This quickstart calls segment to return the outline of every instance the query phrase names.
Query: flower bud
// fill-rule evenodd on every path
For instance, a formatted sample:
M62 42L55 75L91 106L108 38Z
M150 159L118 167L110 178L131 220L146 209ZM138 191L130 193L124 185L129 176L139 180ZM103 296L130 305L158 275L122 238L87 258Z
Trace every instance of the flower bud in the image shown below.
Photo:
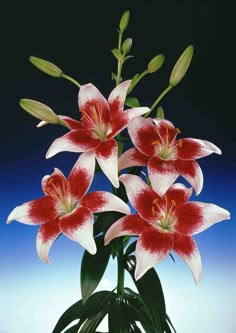
M165 57L164 55L160 54L156 56L148 63L148 65L147 69L149 73L153 73L157 71L162 65L164 63Z
M121 18L119 26L120 27L120 31L122 31L122 32L127 28L129 21L130 13L129 11L125 11Z
M123 54L125 54L129 53L130 50L132 46L132 39L130 38L128 38L123 42L122 49Z
M189 45L182 54L176 63L172 71L170 76L169 83L171 86L175 86L176 85L182 80L188 69L193 55L194 49L192 45Z
M59 78L61 77L63 73L57 66L52 63L37 57L31 56L30 56L29 60L33 65L43 72L51 76Z
M21 99L19 105L20 103L21 108L36 118L41 120L47 123L56 124L60 123L60 120L58 116L46 105L34 100L28 99Z

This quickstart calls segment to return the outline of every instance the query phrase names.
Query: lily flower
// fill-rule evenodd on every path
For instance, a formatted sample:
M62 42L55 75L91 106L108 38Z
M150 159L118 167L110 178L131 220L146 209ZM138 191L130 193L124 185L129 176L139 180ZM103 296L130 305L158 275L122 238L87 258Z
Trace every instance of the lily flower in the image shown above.
M15 208L8 216L7 224L15 220L22 223L32 225L41 225L37 235L36 246L39 257L44 262L49 263L48 254L52 245L59 235L62 233L70 239L77 242L91 254L96 254L96 245L93 236L93 222L94 220L93 213L108 211L116 211L129 214L130 209L122 200L111 193L103 191L99 191L87 193L93 178L95 165L95 161L92 152L81 154L70 173L67 180L64 175L59 169L55 168L53 174L44 176L42 180L42 186L45 196L35 200L27 202Z
M194 189L197 196L201 192L203 185L203 176L202 171L199 165L195 160L196 159L204 157L213 153L221 154L221 150L211 142L204 140L189 138L185 138L176 140L176 136L181 132L170 121L158 118L153 119L149 118L138 117L131 122L128 126L128 131L131 139L135 147L128 150L119 157L119 170L132 166L143 166L147 165L148 175L155 191L161 196L166 192L169 187L173 184L179 175L183 176L190 184Z
M46 158L49 158L60 152L66 151L79 153L82 152L93 151L99 165L104 173L115 187L119 187L118 174L118 145L114 137L122 131L127 125L133 119L148 112L150 108L144 107L139 107L130 109L123 111L126 96L131 80L127 80L118 85L111 93L107 101L96 87L91 83L81 86L78 97L79 108L82 115L81 121L75 122L68 133L54 141L46 154Z
M230 218L230 213L226 210L216 205L210 203L194 202L187 202L192 192L192 188L186 188L185 185L178 183L172 185L162 198L138 176L125 174L120 176L120 180L125 186L130 203L131 203L138 213L125 216L116 221L108 230L105 236L105 246L114 238L126 235L138 236L135 254L137 261L135 272L135 276L136 280L142 277L146 271L157 264L165 258L172 250L184 260L191 270L197 285L201 278L201 258L196 244L191 236L203 231L216 223Z

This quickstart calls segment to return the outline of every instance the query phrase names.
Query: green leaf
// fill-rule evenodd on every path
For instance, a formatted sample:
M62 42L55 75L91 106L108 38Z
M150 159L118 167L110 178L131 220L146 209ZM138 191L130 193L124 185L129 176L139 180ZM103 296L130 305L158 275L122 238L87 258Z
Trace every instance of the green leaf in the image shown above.
M108 311L108 307L105 307L103 310L97 313L87 320L79 331L79 333L94 333L95 330L99 325L104 318Z
M128 255L134 252L136 247L137 241L138 240L135 241L129 245L125 252L126 255Z
M124 62L129 59L135 57L131 55L129 55L124 58Z
M175 333L177 333L168 315L166 313L166 320L170 326L171 326Z
M113 55L114 55L117 60L122 60L123 58L123 56L119 49L115 48L116 49L112 49L111 51Z
M88 319L89 319L93 317L101 311L107 306L109 305L112 300L116 297L116 294L112 291L99 291L90 296L90 297L84 305L83 308L83 312L80 317L80 320L78 324L80 328Z
M116 74L112 72L111 76L112 80L116 81L117 77L117 75Z
M98 236L95 240L97 246L97 250L96 254L92 255L85 251L82 259L81 268L81 274L80 278L81 284L81 291L83 302L84 304L90 296L94 291L98 285L102 278L106 269L110 256L111 252L111 248L108 246L104 246L104 236Z
M140 104L137 98L133 97L126 97L125 104L126 105L130 107L140 107Z
M104 212L99 215L96 222L94 224L94 236L95 236L102 232L104 233L108 230L111 225L121 217L125 215L122 213L111 211L113 212Z
M117 297L112 303L109 310L108 315L109 332L116 333L129 333L130 331L130 321L128 304L126 301L125 297Z
M66 333L78 333L79 325L77 324L75 325L74 325L65 331L63 332Z
M128 93L129 93L133 90L134 86L138 83L139 79L139 73L137 73L137 75L136 73L132 79L131 83L128 89Z
M142 299L139 294L138 294L129 288L125 288L126 297L129 303L129 307L130 317L135 321L139 321L140 323L143 327L145 331L151 333L155 333L152 323L144 305Z
M166 320L166 314L165 301L164 296L159 278L154 268L149 269L141 278L136 281L134 275L136 260L134 256L129 256L125 264L125 267L129 272L140 295L152 321L153 325L155 329L155 333L163 333L164 331Z
M75 303L65 311L59 319L52 333L59 333L63 331L69 324L75 320L80 318L81 314L82 314L83 308L82 300L79 300L79 301Z

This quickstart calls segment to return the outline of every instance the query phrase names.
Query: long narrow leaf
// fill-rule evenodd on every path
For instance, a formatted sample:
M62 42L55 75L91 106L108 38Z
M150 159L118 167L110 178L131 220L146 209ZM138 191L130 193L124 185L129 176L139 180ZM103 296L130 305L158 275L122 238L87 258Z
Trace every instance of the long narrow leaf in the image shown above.
M175 333L177 333L168 315L166 313L166 320L168 323L172 328L174 332Z
M78 325L78 324L75 325L69 328L65 331L63 332L66 333L78 333L79 326Z
M94 332L99 325L102 321L107 313L108 309L106 306L103 310L95 314L95 315L88 319L87 320L79 331L79 333L94 333Z
M52 333L60 333L72 322L77 319L79 319L81 314L83 310L83 307L82 300L80 300L74 304L65 311L59 319Z
M159 278L156 272L153 268L149 270L145 273L143 277L136 281L134 275L136 261L134 256L129 256L127 261L125 265L126 268L129 272L139 293L142 298L143 302L152 321L155 329L155 333L163 333L164 331L166 320L166 314L165 301L164 296Z
M98 236L95 240L97 247L97 252L94 256L85 251L82 259L81 268L81 275L80 279L81 283L81 291L83 302L84 304L90 296L94 291L98 285L102 278L106 269L109 259L111 252L110 246L104 246L104 236Z

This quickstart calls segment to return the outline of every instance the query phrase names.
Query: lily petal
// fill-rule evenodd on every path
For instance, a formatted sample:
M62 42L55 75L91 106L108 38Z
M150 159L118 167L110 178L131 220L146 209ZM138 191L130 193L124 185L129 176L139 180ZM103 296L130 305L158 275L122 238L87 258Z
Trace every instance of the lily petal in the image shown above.
M59 191L63 190L65 191L67 185L67 181L64 175L58 168L54 168L54 172L50 175L48 175L44 176L41 183L42 184L43 192L46 194L44 195L48 195L48 194L55 198L57 198L59 195Z
M175 205L178 206L188 201L188 200L192 193L192 188L188 188L183 184L179 183L175 183L167 190L166 194L165 194L168 199L169 202L173 202L174 200Z
M82 123L81 122L67 116L62 115L58 115L59 119L63 121L71 130L78 129L84 129L84 127Z
M78 98L78 102L80 110L83 114L83 116L84 116L82 121L84 125L88 128L90 127L90 119L93 119L93 115L94 116L100 117L99 118L102 123L108 123L108 122L110 118L110 107L107 101L101 93L93 84L89 83L80 87Z
M143 166L147 165L147 164L149 157L145 155L140 152L135 148L131 148L123 153L119 158L118 161L118 170L121 170L128 167L137 166Z
M153 189L161 196L165 194L165 193L171 185L172 185L179 175L179 174L176 169L175 165L173 161L164 160L160 158L157 156L150 158L147 165L148 173Z
M194 202L188 202L176 207L175 211L175 215L177 220L174 226L176 231L184 235L191 235L199 233L205 230L214 224L222 221L230 219L230 213L226 210L216 205L210 203Z
M156 149L154 144L153 143L161 140L160 136L159 135L156 131L156 127L155 126L150 118L136 117L133 121L128 124L127 128L131 139L135 147L142 153L148 156L154 156L156 153Z
M118 188L119 186L118 173L118 148L116 140L112 139L105 142L103 142L95 149L95 153L97 161L102 170L114 187Z
M116 221L108 230L105 235L104 242L105 245L109 244L111 240L118 237L127 235L136 236L147 229L151 228L151 225L145 221L137 214L133 214L121 218Z
M129 174L125 174L120 176L120 181L124 184L129 200L132 205L143 219L151 222L156 220L156 216L153 213L153 208L154 202L158 201L160 198L151 187L150 187L138 176Z
M60 218L60 230L70 239L79 243L83 247L91 254L96 254L96 244L93 237L93 223L94 219L91 210L85 207L79 207L70 214L67 214Z
M121 83L116 87L113 90L110 94L108 100L111 110L112 113L116 113L122 111L123 111L124 105L124 104L129 86L130 86L131 80L126 80Z
M68 189L69 191L74 197L75 198L79 200L86 193L90 186L93 179L95 166L95 155L93 151L91 152L86 152L81 154L77 161L72 169L68 178Z
M97 192L92 192L87 194L81 199L80 204L90 209L93 213L109 211L115 211L120 212L126 214L130 214L130 210L129 206L118 197L113 194L109 192L103 191L95 191Z
M48 196L44 196L46 197L41 198L31 201L28 202L16 207L9 215L7 220L7 224L11 223L13 220L17 220L19 222L26 224L34 225L35 224L42 224L47 223L52 221L57 217L58 213L55 200Z
M153 121L155 123L157 132L159 133L160 137L168 138L166 139L168 140L164 139L170 143L175 139L177 133L176 129L173 124L169 121L165 119L158 118L154 118Z
M189 138L185 138L180 140L181 142L182 143L178 145L178 157L182 159L196 159L204 157L209 155L213 153L220 154L222 154L221 150L215 145L212 143L208 141L204 140Z
M111 138L115 136L119 133L132 121L137 117L139 117L144 114L150 111L150 109L146 107L137 107L135 108L129 109L119 113L113 114L112 115L109 123L109 127L108 131L107 138Z
M173 246L174 241L174 237L172 233L168 232L161 232L156 228L152 227L154 228L150 228L142 233L141 234L137 242L135 254L137 261L135 272L135 279L137 280L143 276L149 269L153 267L164 259L168 255L171 250Z
M191 184L195 191L196 196L197 195L202 191L203 185L203 176L202 171L199 165L196 161L192 160L180 160L180 159L175 161L175 164L176 168L181 176L182 176Z
M89 151L95 149L100 143L100 139L93 138L92 136L92 132L90 130L84 129L80 129L82 130L73 130L69 132L63 136L56 139L51 145L48 150L46 154L46 158L49 158L57 154L57 153L67 151L81 153L79 152Z
M201 259L197 246L194 240L190 236L186 236L176 233L175 232L174 241L174 245L173 249L189 267L192 272L196 284L200 284L202 270Z
M51 222L40 226L37 236L36 241L36 248L39 258L46 263L50 263L48 256L50 248L61 233L59 226L59 219L57 219Z

